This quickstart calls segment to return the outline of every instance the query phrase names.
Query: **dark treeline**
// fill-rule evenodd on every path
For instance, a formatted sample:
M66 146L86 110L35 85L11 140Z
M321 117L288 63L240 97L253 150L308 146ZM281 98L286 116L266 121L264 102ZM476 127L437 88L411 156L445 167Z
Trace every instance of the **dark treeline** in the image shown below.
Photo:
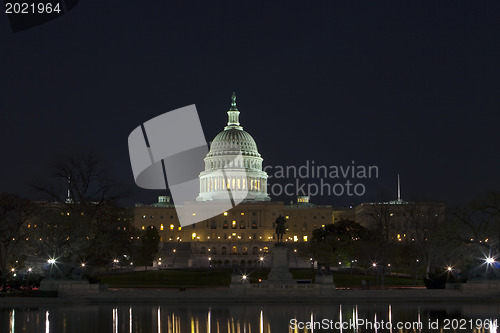
M404 273L416 279L422 277L430 278L446 276L447 279L463 280L478 277L492 277L498 275L496 262L486 262L496 260L500 247L500 192L491 192L472 201L468 205L448 207L438 203L376 203L365 206L363 221L366 228L353 221L345 220L314 230L310 245L301 252L309 255L326 267L337 266L361 270L377 276L379 283L383 284L385 275L396 272Z
M5 281L20 276L19 272L28 272L32 275L49 275L53 277L79 278L121 265L150 265L157 251L151 242L158 244L159 235L157 229L147 230L149 237L141 237L146 231L136 230L133 225L133 213L131 209L119 206L118 201L126 195L126 191L110 177L109 172L98 158L91 154L78 154L58 159L51 167L51 175L31 185L43 200L34 202L14 194L0 193L0 270L1 284L5 287Z

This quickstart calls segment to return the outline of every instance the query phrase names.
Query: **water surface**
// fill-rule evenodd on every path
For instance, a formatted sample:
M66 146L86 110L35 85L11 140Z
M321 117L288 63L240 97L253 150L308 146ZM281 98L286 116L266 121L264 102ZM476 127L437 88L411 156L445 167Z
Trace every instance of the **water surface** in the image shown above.
M332 332L467 332L496 333L500 307L498 303L489 304L403 303L386 303L382 302L362 303L347 303L295 304L288 302L281 303L195 304L138 304L60 305L9 307L0 308L0 332L77 333L89 332L93 333L144 332L172 333L185 332L233 333Z

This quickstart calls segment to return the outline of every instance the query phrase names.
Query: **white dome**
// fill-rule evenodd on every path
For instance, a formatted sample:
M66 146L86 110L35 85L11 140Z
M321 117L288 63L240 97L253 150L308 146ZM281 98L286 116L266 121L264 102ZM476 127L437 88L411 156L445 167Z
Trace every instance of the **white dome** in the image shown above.
M258 151L256 143L250 134L243 130L239 122L239 111L236 107L236 97L233 92L231 107L228 112L228 123L224 130L215 137L211 144L210 150L205 159L205 171L200 173L200 193L197 200L204 201L226 198L228 189L232 192L233 197L245 200L266 201L270 199L267 193L267 173L262 170L262 158Z
M230 128L219 133L213 140L210 147L210 152L206 155L209 157L224 155L229 155L241 152L242 155L260 157L255 141L250 134L242 129Z

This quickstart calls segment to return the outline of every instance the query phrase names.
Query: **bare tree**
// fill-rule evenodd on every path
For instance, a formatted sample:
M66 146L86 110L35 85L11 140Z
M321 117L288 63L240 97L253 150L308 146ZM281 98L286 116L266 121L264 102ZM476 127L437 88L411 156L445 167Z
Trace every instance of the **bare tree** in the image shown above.
M388 261L390 248L391 234L393 233L394 227L392 223L392 206L388 203L382 202L380 203L370 203L363 215L362 218L369 225L365 225L365 227L373 232L373 237L375 244L373 251L374 259L377 262L373 269L376 269L377 277L380 281L381 286L385 284L385 271Z
M485 242L491 244L489 245L496 253L500 253L500 192L490 192L478 200L472 203L473 207L485 214L485 221L483 227L485 235Z
M403 216L406 221L407 228L409 235L412 239L412 243L415 245L418 252L418 256L424 262L425 271L427 276L435 264L436 266L436 255L442 238L445 219L445 206L441 203L422 203L416 202L407 204L403 208Z
M1 193L0 196L0 274L3 281L9 272L11 267L15 266L15 261L20 261L24 253L23 249L27 246L27 242L33 229L29 224L33 219L37 208L27 199L22 198L14 194Z
M123 224L128 224L119 216L123 215L122 209L117 205L117 201L125 196L125 192L122 186L113 180L104 164L94 155L89 153L84 154L79 153L73 155L60 157L52 166L51 176L45 181L34 184L33 188L45 197L46 201L42 222L37 230L40 241L40 252L51 257L62 257L73 266L86 257L92 254L100 262L103 256L112 256L112 253L96 253L95 249L111 249L110 239L114 237L108 237L112 231L120 230Z

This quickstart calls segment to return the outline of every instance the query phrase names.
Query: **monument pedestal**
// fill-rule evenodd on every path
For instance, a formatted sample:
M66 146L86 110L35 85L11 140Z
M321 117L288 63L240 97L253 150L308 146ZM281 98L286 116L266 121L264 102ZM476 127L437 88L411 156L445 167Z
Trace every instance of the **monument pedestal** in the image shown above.
M40 282L40 291L58 291L59 296L72 295L83 295L99 293L101 289L107 289L107 287L103 285L95 284L90 284L88 280L61 280L45 278Z
M288 251L289 251L288 247L284 245L276 244L271 250L272 256L271 269L267 279L264 283L271 284L281 284L279 285L288 284L296 284L296 280L293 280L292 275L289 270Z
M331 295L335 292L336 288L336 287L333 280L333 275L329 274L317 274L315 277L315 284L320 286L320 295Z

